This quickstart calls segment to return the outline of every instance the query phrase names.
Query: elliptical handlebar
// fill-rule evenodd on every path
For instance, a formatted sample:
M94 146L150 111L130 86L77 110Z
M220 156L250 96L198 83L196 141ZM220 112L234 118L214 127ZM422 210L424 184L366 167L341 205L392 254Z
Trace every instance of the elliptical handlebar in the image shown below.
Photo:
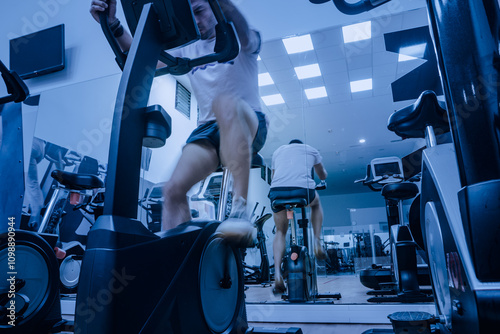
M159 60L166 64L166 66L156 70L155 76L166 74L181 75L188 73L194 67L214 62L226 62L235 58L239 53L239 43L233 23L227 21L217 0L208 0L211 8L217 21L216 30L216 41L214 53L192 59L172 56L168 52L162 51L159 56ZM127 57L127 52L123 52L120 47L109 26L108 17L108 9L99 13L101 27L106 38L116 56L116 62L123 71Z
M11 102L21 102L25 100L29 94L29 90L24 82L15 71L9 70L0 60L0 71L3 79L6 85L7 90L9 95L4 96L0 98L0 105L5 104Z
M116 57L115 59L121 70L125 69L124 68L127 57L127 52L123 52L120 47L110 28L108 20L108 7L106 10L99 13L99 21L103 32L114 53Z

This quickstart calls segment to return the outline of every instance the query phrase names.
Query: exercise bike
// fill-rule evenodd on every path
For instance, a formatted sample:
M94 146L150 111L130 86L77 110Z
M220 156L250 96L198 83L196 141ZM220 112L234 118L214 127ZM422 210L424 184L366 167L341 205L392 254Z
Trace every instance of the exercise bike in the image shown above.
M76 304L75 332L96 334L101 333L261 333L274 331L262 331L248 326L244 300L243 271L239 252L214 234L219 221L193 221L184 223L171 230L153 233L136 219L142 145L152 148L163 146L171 131L171 119L161 106L147 106L151 85L155 74L185 74L196 66L212 62L226 62L238 55L238 42L232 25L226 21L216 0L208 0L218 22L215 53L195 59L176 58L163 51L184 45L198 39L200 35L188 0L164 1L137 1L123 0L122 5L128 25L134 37L131 48L127 55L121 51L110 30L105 12L100 17L101 26L117 57L117 61L123 72L116 103L111 139L103 216L98 219L89 232L87 246L83 261ZM167 66L154 72L159 58ZM139 85L143 94L138 95L133 92ZM302 332L299 328L291 333Z
M447 108L438 100L433 92L425 91L414 104L397 111L389 120L389 129L406 138L413 137L426 138L427 146L423 153L422 162L421 216L422 232L429 257L432 284L436 301L437 315L393 314L389 316L396 332L415 330L411 323L415 316L419 317L417 329L420 333L430 333L433 325L440 333L496 333L500 327L500 259L496 248L500 235L499 221L500 213L500 150L498 116L498 92L499 26L500 8L496 0L466 0L457 2L428 0L427 4L431 33L437 55ZM339 10L347 14L357 14L375 7L388 1L375 2L363 1L351 4L343 0L333 0ZM447 118L451 129L453 144L436 145L434 130Z
M419 199L415 197L419 194L418 186L414 183L406 180L407 176L403 171L402 159L395 157L374 158L367 167L367 174L365 178L354 182L360 183L381 194L385 200L389 235L390 255L390 266L383 266L374 264L369 268L360 271L360 281L363 285L373 289L366 294L373 296L367 300L374 303L390 302L414 303L419 302L433 302L432 291L419 288L423 285L430 285L429 273L427 264L417 265L418 246L413 236L413 229L420 229L420 225L412 227L406 219L403 210L403 201L413 199L412 207L419 206ZM410 214L415 211L410 210Z
M318 292L317 283L316 260L314 256L314 251L309 243L308 222L306 214L307 198L290 193L288 198L278 198L271 202L274 211L286 210L287 216L291 230L291 237L290 248L285 255L283 260L284 274L283 276L286 280L287 286L287 292L282 295L282 299L287 300L292 303L301 303L315 300L322 298L339 300L341 297L341 293L321 294ZM302 229L302 236L303 244L298 243L298 229L294 214L294 209L300 209L301 213L301 219L298 219L298 227ZM280 270L280 268L275 268L275 270Z

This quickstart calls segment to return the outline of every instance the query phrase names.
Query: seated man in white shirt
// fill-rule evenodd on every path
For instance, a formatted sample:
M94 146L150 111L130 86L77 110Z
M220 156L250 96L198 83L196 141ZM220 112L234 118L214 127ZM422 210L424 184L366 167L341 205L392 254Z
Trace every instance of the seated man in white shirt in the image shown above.
M323 219L323 212L320 200L316 190L316 184L311 174L313 167L321 182L322 185L326 185L327 173L322 163L322 157L316 149L308 145L304 144L299 139L294 139L288 145L284 145L278 148L274 153L272 159L272 168L273 176L269 196L271 203L276 199L281 199L297 197L303 197L307 199L308 205L311 209L311 220L314 236L314 246L316 259L326 259L326 254L321 245L320 238ZM276 227L276 232L273 245L275 270L275 285L273 292L277 294L285 292L285 285L280 271L282 258L285 252L286 240L286 235L288 227L288 221L285 209L273 214Z

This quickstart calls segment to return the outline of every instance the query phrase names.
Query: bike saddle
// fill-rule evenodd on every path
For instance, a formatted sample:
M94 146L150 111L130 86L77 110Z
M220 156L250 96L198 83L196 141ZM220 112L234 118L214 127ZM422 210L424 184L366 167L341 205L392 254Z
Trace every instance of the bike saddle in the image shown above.
M285 199L277 199L272 202L272 205L273 209L286 209L287 206L294 207L298 208L307 206L307 200L304 198L289 198Z
M420 192L417 185L413 183L405 182L401 183L397 183L387 184L382 188L382 196L387 199L399 201L400 200L405 200L413 198Z
M83 174L67 172L59 170L55 170L50 174L54 179L67 188L73 190L86 190L100 188L104 187L104 183L100 178L95 175L89 174Z
M389 117L387 129L394 132L399 136L403 138L425 138L425 130L427 126L432 126L435 130L442 134L450 131L447 112L443 102L438 101L435 93L430 90L425 90L420 96L412 105L406 107L396 111Z

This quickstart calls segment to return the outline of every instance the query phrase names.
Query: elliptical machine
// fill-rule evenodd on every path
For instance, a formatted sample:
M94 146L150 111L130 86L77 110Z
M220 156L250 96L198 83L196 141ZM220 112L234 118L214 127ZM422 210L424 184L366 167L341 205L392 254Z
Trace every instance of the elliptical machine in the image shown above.
M101 333L265 333L248 326L246 317L242 266L239 251L213 235L220 222L187 222L174 229L153 234L136 219L142 146L161 147L171 132L170 118L161 106L147 106L152 80L158 73L185 74L195 66L215 61L222 62L231 60L238 55L238 42L232 26L226 20L216 0L208 0L218 22L215 53L195 59L176 58L163 51L184 45L200 37L188 0L122 0L122 6L130 29L134 37L131 48L127 55L122 53L109 28L106 14L101 15L102 28L116 55L123 72L116 103L111 138L104 208L104 213L91 228L83 261L77 298L75 332L96 334ZM154 73L158 59L168 65ZM133 94L139 85L142 94ZM302 333L299 328L291 333Z

